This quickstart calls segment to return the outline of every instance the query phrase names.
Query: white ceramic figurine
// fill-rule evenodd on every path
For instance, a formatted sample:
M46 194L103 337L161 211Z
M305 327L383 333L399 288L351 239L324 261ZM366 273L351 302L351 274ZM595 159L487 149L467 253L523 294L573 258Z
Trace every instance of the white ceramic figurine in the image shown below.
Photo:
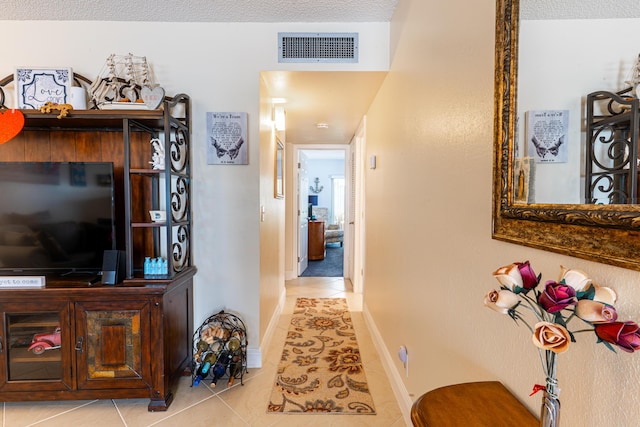
M153 138L150 142L153 146L154 150L152 157L152 161L148 163L153 165L153 170L164 170L165 158L164 146L161 141L157 138Z

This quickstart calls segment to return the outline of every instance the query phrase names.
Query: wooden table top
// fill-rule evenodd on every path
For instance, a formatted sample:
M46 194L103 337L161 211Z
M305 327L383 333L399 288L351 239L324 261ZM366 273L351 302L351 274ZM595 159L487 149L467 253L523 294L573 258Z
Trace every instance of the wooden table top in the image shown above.
M435 389L422 395L413 405L411 412L411 419L415 427L467 427L471 426L494 427L539 427L539 420L498 381L492 382L477 382L458 384Z

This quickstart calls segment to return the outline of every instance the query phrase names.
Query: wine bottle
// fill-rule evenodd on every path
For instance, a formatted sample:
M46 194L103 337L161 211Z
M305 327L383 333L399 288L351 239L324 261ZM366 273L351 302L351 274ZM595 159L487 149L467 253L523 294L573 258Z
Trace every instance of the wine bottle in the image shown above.
M212 370L213 380L212 378L211 386L214 387L216 386L218 379L224 376L232 356L229 352L225 350L221 353L216 362Z
M199 340L196 346L197 350L196 354L194 356L194 360L198 363L202 362L201 361L201 354L209 348L209 344L205 341L203 340Z
M201 380L207 377L210 371L211 365L215 362L216 358L214 353L209 352L205 357L202 363L198 369L196 376L193 383L196 387L201 381Z
M230 387L232 386L236 377L241 370L242 366L242 359L240 349L234 353L231 359L229 366L229 376L230 374L228 385Z

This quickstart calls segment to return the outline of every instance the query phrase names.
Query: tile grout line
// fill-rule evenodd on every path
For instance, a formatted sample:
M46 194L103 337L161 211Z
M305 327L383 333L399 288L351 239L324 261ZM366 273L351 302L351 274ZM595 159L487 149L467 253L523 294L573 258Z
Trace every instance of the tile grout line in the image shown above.
M74 411L97 402L99 400L95 400L88 402L79 406L61 412L43 419L39 420L36 422L27 425L26 427L29 427L43 423L43 422L51 420L65 414L67 414Z
M216 395L222 403L224 405L234 414L243 422L248 426L250 426L250 423L247 421L236 411L223 399L218 395Z
M213 398L217 397L216 393L211 395L188 406L166 417L147 425L147 427L150 427L156 425L169 419L190 409L196 406Z
M114 399L111 399L111 401L117 413L124 425L124 427L128 427L128 425L117 404Z

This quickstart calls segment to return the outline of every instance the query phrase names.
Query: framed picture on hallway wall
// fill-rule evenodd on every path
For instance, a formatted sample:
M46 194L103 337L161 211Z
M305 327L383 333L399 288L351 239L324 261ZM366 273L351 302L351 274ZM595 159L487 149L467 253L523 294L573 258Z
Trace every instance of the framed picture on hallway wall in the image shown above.
M241 112L207 112L206 120L207 128L207 163L217 165L248 165L247 121L247 113Z
M281 139L276 138L275 151L274 179L274 197L279 199L284 198L284 144L279 140Z

